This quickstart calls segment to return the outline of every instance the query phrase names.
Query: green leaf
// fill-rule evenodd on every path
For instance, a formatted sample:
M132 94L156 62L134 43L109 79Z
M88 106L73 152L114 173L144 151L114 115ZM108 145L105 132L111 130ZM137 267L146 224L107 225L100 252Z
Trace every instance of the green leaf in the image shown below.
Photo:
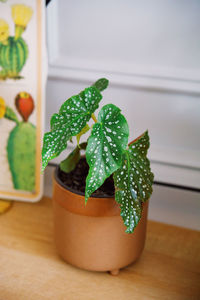
M60 109L58 114L54 114L51 119L51 131L45 134L44 137L42 153L42 169L44 170L48 163L48 161L58 156L61 152L67 148L67 144L68 140L70 140L72 136L75 136L84 128L91 117L92 113L98 108L100 100L102 99L102 96L97 88L92 87L87 88L78 95L72 97L64 102Z
M68 173L69 173L74 170L76 166L79 161L81 156L80 155L80 151L86 149L87 143L82 143L78 146L71 152L67 158L60 163L60 168L63 172Z
M131 159L131 167L134 172L134 181L135 185L134 186L138 195L138 196L141 200L143 202L147 201L150 197L152 193L152 187L154 176L152 172L151 173L150 162L146 156L147 154L148 149L150 145L148 131L147 131L137 139L130 144L128 149Z
M88 140L88 145L86 149L86 157L89 167L89 172L86 181L85 201L86 203L91 194L103 184L106 178L107 178L115 171L120 167L122 160L122 156L124 149L126 149L128 141L129 131L128 124L124 116L120 112L119 108L112 104L108 104L103 107L99 113L98 118L98 123L95 123L93 126L91 135Z
M116 190L115 195L116 201L120 204L121 210L121 215L125 224L127 228L126 233L132 233L137 225L141 217L142 211L142 203L149 199L150 195L152 194L153 174L150 168L150 163L146 156L149 145L149 138L147 130L146 132L132 143L129 146L128 150L124 154L123 158L123 162L121 166L114 174L114 181Z
M102 91L108 87L109 82L106 78L102 78L98 80L92 85L94 86L100 91Z
M52 124L52 129L51 131L44 134L43 142L42 155L42 170L44 170L48 163L48 161L58 156L62 151L66 149L67 145L67 141L71 138L71 134L70 129L68 125L66 125L64 117L58 114L54 114L52 117L51 122L53 118L54 122L56 123ZM56 124L57 121L57 126Z
M84 128L91 117L92 113L98 108L100 100L102 99L102 96L98 90L94 87L89 87L79 94L80 95L73 96L68 100L64 102L60 109L59 114L64 116L66 122L70 127L72 137L76 135Z
M19 121L16 114L15 113L10 107L6 106L6 111L4 117L17 123L18 125L19 123Z
M114 174L114 182L116 190L115 195L115 199L120 205L121 211L121 215L123 219L124 223L127 228L126 232L131 234L138 223L141 217L142 207L140 199L137 196L133 187L134 184L133 179L133 175L131 171L130 161L130 157L128 152L127 150L124 154L123 160L123 164L121 168L117 170Z

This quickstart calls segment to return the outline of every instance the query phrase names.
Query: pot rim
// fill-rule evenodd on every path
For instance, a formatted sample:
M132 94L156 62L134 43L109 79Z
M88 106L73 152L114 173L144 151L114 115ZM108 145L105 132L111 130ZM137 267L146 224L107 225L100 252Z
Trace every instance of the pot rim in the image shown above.
M66 186L61 180L58 175L58 170L61 168L59 167L61 166L57 165L54 172L54 177L57 183L65 189L73 193L78 195L83 196L85 197L85 193L82 192ZM108 195L103 196L103 194L101 197L101 195L97 197L96 195L91 195L90 198L111 198L111 199L115 198L115 195L112 196Z

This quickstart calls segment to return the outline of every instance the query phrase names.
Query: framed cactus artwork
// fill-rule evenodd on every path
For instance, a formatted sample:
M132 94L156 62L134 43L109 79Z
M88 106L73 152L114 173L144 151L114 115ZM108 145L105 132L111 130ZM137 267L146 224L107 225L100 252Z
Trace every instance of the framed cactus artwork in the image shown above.
M30 0L26 2L18 0L9 0L0 2L0 167L0 198L35 202L41 198L43 184L41 170L41 144L43 129L43 119L45 95L46 67L44 37L44 3L39 0Z
M10 32L10 27L5 18L0 19L0 64L1 68L0 75L0 79L5 79L9 78L18 79L22 78L21 72L27 60L29 51L28 52L28 47L27 43L23 37L23 34L27 27L30 20L31 20L33 13L33 9L29 6L22 4L15 4L11 6L11 11L12 19L14 24L13 25L15 28L13 37ZM5 10L5 4L4 7Z

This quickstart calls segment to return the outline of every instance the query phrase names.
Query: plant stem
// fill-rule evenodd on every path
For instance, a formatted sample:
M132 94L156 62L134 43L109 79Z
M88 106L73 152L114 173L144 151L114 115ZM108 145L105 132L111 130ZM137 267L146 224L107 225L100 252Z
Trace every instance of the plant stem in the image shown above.
M18 25L16 25L15 28L15 40L17 40L20 36L21 38L21 36L25 29L25 27Z
M94 114L93 112L91 116L94 122L97 123L97 120L95 115Z

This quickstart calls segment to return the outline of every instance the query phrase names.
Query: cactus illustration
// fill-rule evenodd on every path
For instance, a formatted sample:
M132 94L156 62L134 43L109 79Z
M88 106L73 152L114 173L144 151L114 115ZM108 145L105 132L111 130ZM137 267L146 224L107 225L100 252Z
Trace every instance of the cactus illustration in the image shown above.
M28 119L30 114L31 114L34 109L34 103L33 99L30 94L29 94L25 92L22 92L18 94L15 99L15 104L17 108L18 111L22 117L25 122L27 122Z
M7 44L1 44L0 47L0 63L3 70L1 72L2 78L16 78L14 79L20 78L19 74L23 67L25 63L28 56L28 48L26 42L20 37L16 41L14 37L9 37L7 41Z
M29 191L33 191L35 186L35 144L36 136L35 127L31 123L25 122L20 122L11 132L8 141L7 147L8 159L13 180L14 187L17 189L25 190Z
M28 47L24 39L21 37L27 26L27 25L31 18L33 12L31 8L25 5L12 5L12 17L15 24L15 36L9 36L9 26L5 20L0 19L0 64L1 68L0 75L0 79L5 79L9 78L18 79L23 78L19 75L26 62L28 55Z
M7 154L10 170L11 171L14 188L17 189L34 192L35 186L35 170L36 148L36 130L35 126L27 121L34 108L33 98L27 92L20 92L16 97L15 101L16 107L23 119L23 121L19 121L14 111L3 103L2 98L0 98L0 115L9 120L13 121L17 124L10 133L7 144Z
M1 19L0 20L0 44L6 44L6 42L9 36L9 26L7 22L5 20Z

